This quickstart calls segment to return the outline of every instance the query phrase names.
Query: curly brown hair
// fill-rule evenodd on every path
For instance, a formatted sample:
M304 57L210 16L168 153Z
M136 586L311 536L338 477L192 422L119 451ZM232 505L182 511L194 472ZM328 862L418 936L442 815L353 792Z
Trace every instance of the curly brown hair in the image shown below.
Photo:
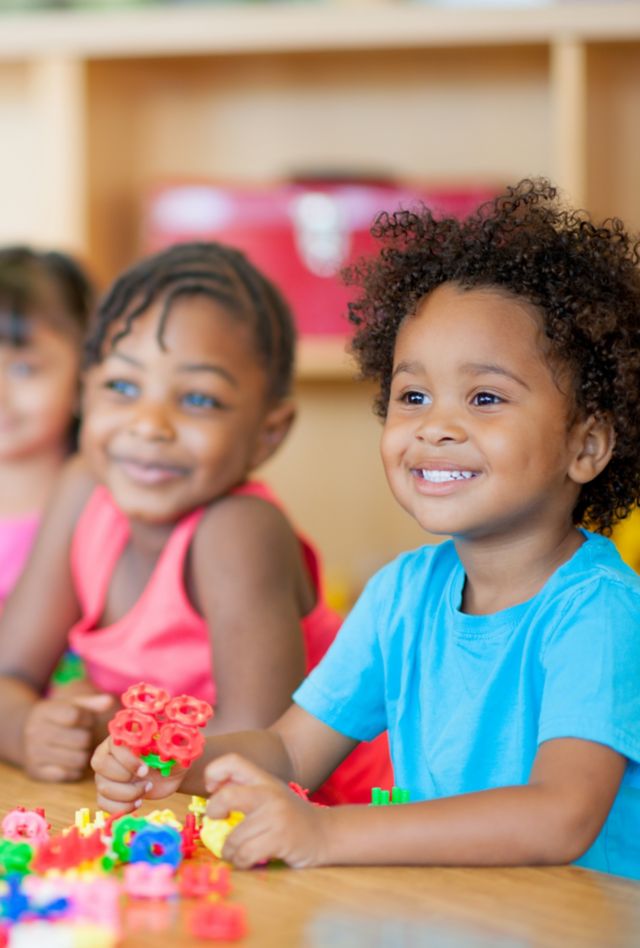
M379 256L356 263L345 275L347 282L361 288L361 295L349 305L349 318L357 327L351 346L363 378L378 383L375 412L384 419L388 404L396 336L405 316L413 314L424 297L442 283L451 282L465 288L496 286L538 307L549 342L549 357L568 366L574 379L576 408L581 415L607 418L613 425L616 440L612 460L598 477L583 487L572 518L605 534L637 504L640 496L640 238L627 232L622 222L615 218L595 223L586 212L567 209L558 198L556 189L545 179L526 179L483 206L467 219L436 218L427 207L379 214L371 233L383 243Z

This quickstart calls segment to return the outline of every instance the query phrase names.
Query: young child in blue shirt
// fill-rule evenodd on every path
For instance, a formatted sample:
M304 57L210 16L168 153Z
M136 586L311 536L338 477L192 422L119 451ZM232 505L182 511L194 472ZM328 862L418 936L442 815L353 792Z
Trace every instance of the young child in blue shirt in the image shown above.
M211 793L207 812L216 818L241 809L247 817L228 837L223 856L242 868L276 857L295 867L329 864L514 865L578 862L584 866L640 878L640 579L623 563L606 534L639 500L640 297L639 246L615 219L596 225L583 213L566 210L547 181L524 181L465 221L435 219L428 210L381 215L374 231L384 244L379 258L359 264L351 278L363 288L350 313L358 328L352 345L364 377L378 381L384 467L394 497L427 532L452 538L402 555L372 578L326 657L294 694L294 704L270 729L210 739L203 761L167 779L152 775L128 749L105 742L94 755L99 804L113 811L181 788ZM410 790L412 803L403 806L316 808L291 793L287 780L315 788L359 741L370 739L388 727L396 782Z

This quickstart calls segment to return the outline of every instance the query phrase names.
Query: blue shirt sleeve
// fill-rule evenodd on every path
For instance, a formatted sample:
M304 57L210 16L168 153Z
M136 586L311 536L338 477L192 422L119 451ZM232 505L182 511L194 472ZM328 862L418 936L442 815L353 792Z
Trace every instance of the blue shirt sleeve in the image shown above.
M540 742L555 738L570 737L594 741L609 746L631 760L640 761L640 598L635 591L623 583L601 578L578 586L546 641L541 658L544 677L538 736Z
M383 662L377 632L380 610L376 593L378 577L374 577L369 583L344 623L332 645L320 663L294 693L293 700L301 707L324 723L348 737L361 741L370 741L387 728L386 718Z

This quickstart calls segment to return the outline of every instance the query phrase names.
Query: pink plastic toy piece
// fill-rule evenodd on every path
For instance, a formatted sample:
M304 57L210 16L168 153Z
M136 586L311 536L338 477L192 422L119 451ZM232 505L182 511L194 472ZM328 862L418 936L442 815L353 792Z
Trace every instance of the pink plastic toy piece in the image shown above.
M214 866L209 863L194 863L183 866L180 878L180 891L183 896L189 898L197 898L214 893L223 898L227 896L231 890L230 874L229 867L224 865Z
M49 832L50 826L44 816L44 812L40 813L34 810L27 810L23 807L18 807L6 814L2 822L1 827L4 838L17 842L28 842L36 846L43 844L49 839Z
M193 727L203 727L206 723L213 715L213 709L207 702L188 695L180 695L170 700L164 709L164 713L167 720Z
M131 686L122 694L121 699L123 706L137 711L141 711L151 715L158 715L163 711L169 699L169 694L163 689L157 686L145 682L141 682Z
M201 733L186 725L169 722L162 725L156 740L157 752L161 759L168 760L173 759L186 768L201 755L204 749L204 739Z
M108 730L115 744L123 744L137 754L146 753L153 745L153 739L158 726L154 718L150 715L135 709L126 708L117 712L113 719L108 723Z
M200 938L214 940L237 940L245 936L247 932L246 914L243 906L225 903L208 903L193 910L188 917L188 925L190 933Z
M124 888L128 895L140 898L168 898L176 894L177 887L173 877L173 867L167 863L152 865L148 863L140 862L126 865L124 871Z

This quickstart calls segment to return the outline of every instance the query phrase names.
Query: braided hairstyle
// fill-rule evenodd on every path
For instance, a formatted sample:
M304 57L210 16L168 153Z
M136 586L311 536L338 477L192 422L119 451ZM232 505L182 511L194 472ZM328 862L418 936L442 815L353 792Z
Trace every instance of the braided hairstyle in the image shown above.
M255 268L243 253L231 247L215 242L195 242L177 244L141 260L126 271L115 281L98 307L96 322L85 343L86 365L90 366L101 362L110 327L121 322L123 327L110 338L112 346L129 333L135 319L145 312L154 301L162 299L163 307L157 333L158 343L164 349L163 336L172 305L176 299L195 295L206 296L241 321L249 322L254 332L257 353L263 363L269 379L269 397L276 399L286 396L291 389L295 343L295 330L290 309L279 291L270 280Z
M533 304L538 310L548 342L550 360L569 367L573 379L575 407L579 416L604 418L613 425L616 440L612 459L599 476L583 487L573 514L574 523L583 522L605 534L640 501L640 240L627 232L618 218L594 223L586 212L569 210L559 201L555 187L543 179L521 181L466 219L436 218L427 208L378 216L371 233L383 243L378 257L360 262L346 274L348 282L361 288L361 295L350 304L350 318L357 328L351 346L363 377L377 382L376 413L384 418L388 405L396 335L405 317L415 312L423 298L441 284L450 281L462 288L497 287Z

